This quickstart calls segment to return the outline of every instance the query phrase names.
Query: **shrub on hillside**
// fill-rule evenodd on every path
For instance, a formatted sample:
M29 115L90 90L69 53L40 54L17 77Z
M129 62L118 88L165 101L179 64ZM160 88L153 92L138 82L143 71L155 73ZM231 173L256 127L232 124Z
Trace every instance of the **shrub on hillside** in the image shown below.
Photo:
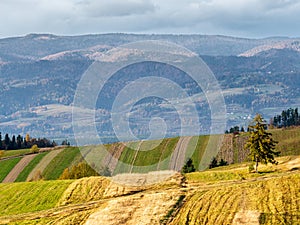
M26 181L32 182L33 181L37 181L44 180L44 179L40 170L36 171L32 178Z
M96 176L102 175L103 176L111 176L111 174L108 168L106 167L101 170L100 174L99 174L89 165L85 162L80 162L79 164L75 165L70 168L66 168L63 172L59 179L77 179L85 177Z
M219 160L221 161L219 163L218 160L214 157L213 157L209 166L209 170L210 169L217 167L224 166L228 165L228 162L223 159Z
M30 150L30 153L38 153L39 151L39 149L37 145L36 144L32 146Z

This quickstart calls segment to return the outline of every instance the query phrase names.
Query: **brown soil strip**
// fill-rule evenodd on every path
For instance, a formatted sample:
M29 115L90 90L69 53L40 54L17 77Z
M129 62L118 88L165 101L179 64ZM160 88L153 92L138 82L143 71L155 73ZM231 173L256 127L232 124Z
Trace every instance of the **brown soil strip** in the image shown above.
M30 154L32 155L27 155L22 158L15 166L5 178L2 182L3 183L10 183L15 181L16 180L18 176L23 170L37 154Z
M178 142L174 151L171 157L171 159L169 167L170 170L180 171L183 166L185 162L185 157L188 145L192 137L181 137Z
M109 152L103 160L101 164L107 166L112 174L113 174L114 171L118 163L118 161L125 147L126 146L122 143L118 144L115 144L111 147L113 148L109 150Z

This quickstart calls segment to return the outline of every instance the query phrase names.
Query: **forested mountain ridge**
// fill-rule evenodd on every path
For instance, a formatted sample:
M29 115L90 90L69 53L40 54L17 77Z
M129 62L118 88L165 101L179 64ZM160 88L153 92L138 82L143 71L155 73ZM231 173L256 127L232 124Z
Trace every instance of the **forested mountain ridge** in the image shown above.
M91 48L100 45L104 47L109 48L136 41L147 40L162 40L174 42L202 55L239 55L251 49L262 45L266 45L279 42L288 38L251 39L231 37L218 35L153 35L112 33L110 34L87 35L73 36L58 36L51 34L31 34L21 37L15 37L0 39L0 57L4 62L9 61L19 60L23 59L24 61L31 60L37 60L43 57L61 52L79 50Z
M43 136L54 138L72 137L71 110L76 87L82 75L99 55L115 46L141 40L161 40L173 42L183 46L200 55L214 73L221 86L225 100L227 109L228 127L239 125L247 125L248 121L257 112L262 113L265 118L269 118L289 107L299 107L300 85L300 64L299 39L281 38L250 39L220 36L198 35L155 35L111 34L74 36L57 36L50 34L30 34L26 36L0 39L0 96L2 100L0 104L0 125L6 132L23 134L29 133L35 136ZM186 87L193 88L184 77L178 71L179 82ZM154 106L160 109L155 116L163 115L166 111L161 102ZM138 124L139 129L136 133L147 134L146 124ZM99 130L108 130L105 119L99 122ZM126 71L130 74L142 71L140 67L133 67ZM210 113L208 107L203 107L203 116L207 117ZM148 64L144 74L148 73L156 65ZM167 73L173 70L169 67L161 68L161 73ZM202 126L204 131L209 129L209 123ZM140 107L147 107L154 104L147 102ZM135 112L144 111L139 108ZM176 127L173 133L176 135ZM205 105L205 101L200 103Z

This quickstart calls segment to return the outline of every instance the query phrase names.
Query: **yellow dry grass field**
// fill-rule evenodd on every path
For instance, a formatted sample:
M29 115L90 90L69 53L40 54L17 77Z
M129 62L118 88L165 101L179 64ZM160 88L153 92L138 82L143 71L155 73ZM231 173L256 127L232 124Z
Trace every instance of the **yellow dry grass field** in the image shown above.
M278 157L279 165L273 165L261 166L259 174L248 173L247 169L249 164L245 163L227 166L201 172L192 173L185 176L177 173L163 182L143 186L127 185L113 182L107 178L99 177L84 178L79 180L43 181L6 184L0 184L0 224L121 224L170 224L174 225L197 224L251 224L255 225L260 224L299 224L300 218L300 156ZM119 180L135 180L137 175L132 178L130 174L124 174L124 178L119 177Z

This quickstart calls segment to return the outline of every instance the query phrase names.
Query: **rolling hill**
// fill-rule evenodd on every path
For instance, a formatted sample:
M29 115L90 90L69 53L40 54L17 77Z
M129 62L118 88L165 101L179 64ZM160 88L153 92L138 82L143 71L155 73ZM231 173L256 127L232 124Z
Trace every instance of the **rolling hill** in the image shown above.
M170 138L159 140L108 144L104 146L65 147L55 147L53 150L49 149L38 154L28 154L30 150L16 150L6 151L3 158L0 161L0 181L4 182L44 180L56 180L63 174L64 170L85 161L94 166L96 170L101 172L103 168L107 167L113 175L132 173L144 173L167 170L180 171L187 158L191 158L196 169L199 170L202 168L201 163L208 165L214 155L208 154L213 148L217 148L220 140L220 149L216 156L218 162L222 159L226 161L230 164L248 161L248 152L243 149L248 136L246 132L239 135L227 134L222 137L222 135L216 135L212 137L215 144L212 146L208 146L209 136L201 136L174 138ZM281 151L281 156L285 156L300 155L300 127L285 129L275 129L271 131L275 140L280 140L276 150ZM204 159L205 152L211 158Z
M282 156L277 159L279 165L260 165L258 174L249 172L250 163L246 159L247 152L241 149L248 133L241 133L237 135L228 134L224 136L221 149L217 157L227 159L230 165L187 174L181 174L171 170L178 170L178 165L184 162L187 156L191 156L198 168L205 151L209 136L172 138L162 140L107 144L106 149L112 154L101 154L99 159L114 172L114 177L88 177L80 179L66 180L57 180L65 168L75 165L83 160L81 153L85 154L86 160L94 156L102 146L87 146L80 150L74 147L59 147L44 150L37 154L28 154L29 150L13 150L5 153L0 163L2 184L0 182L0 224L60 224L64 225L79 224L159 224L237 224L290 224L294 225L298 224L300 217L300 174L299 137L300 127L285 129L277 129L271 130L275 139L280 141L276 149L282 151ZM120 168L120 162L127 163L126 170ZM164 161L168 153L173 161ZM137 170L140 166L146 166L146 170ZM142 151L152 146L153 150L149 151ZM9 180L10 173L15 180ZM114 162L116 156L120 161ZM155 167L150 166L154 163Z
M140 186L128 186L115 183L106 178L100 177L93 177L76 180L46 181L20 183L0 184L0 224L115 224L221 224L298 224L300 216L299 187L300 178L299 173L300 159L298 155L293 157L283 157L278 159L280 163L276 166L263 166L261 175L248 173L248 164L237 164L208 171L191 173L184 177L177 173L160 184ZM157 176L161 172L157 172L150 176ZM129 179L131 175L122 175Z

